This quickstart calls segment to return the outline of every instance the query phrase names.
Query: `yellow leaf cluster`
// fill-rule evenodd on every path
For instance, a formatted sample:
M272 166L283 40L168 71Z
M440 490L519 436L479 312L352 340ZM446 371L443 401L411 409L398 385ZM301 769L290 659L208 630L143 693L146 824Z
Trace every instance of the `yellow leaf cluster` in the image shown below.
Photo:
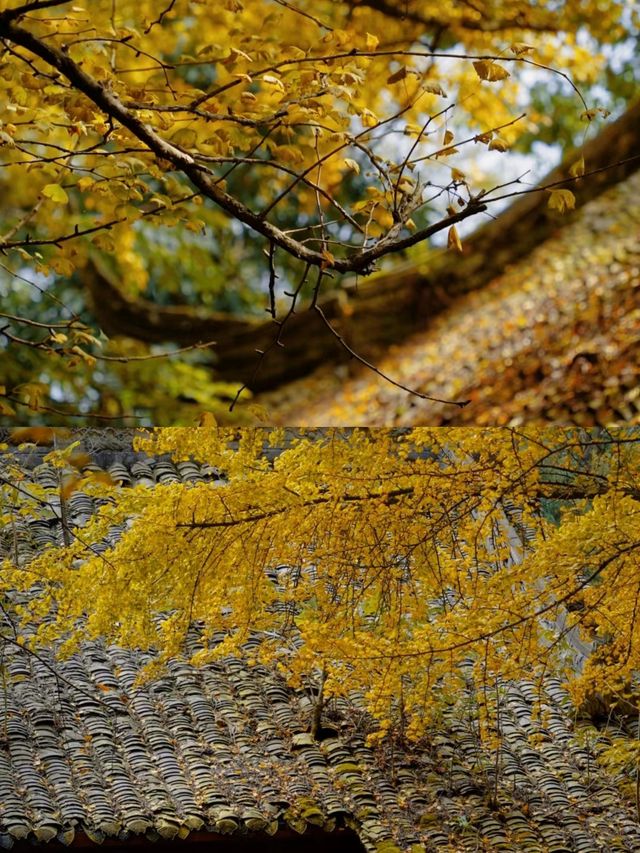
M405 725L409 737L421 737L442 701L470 679L479 686L567 667L566 633L571 628L592 651L583 669L569 674L577 701L590 690L626 689L640 666L640 624L634 607L640 593L637 561L640 550L640 436L637 431L421 429L392 431L338 430L304 433L255 429L239 431L202 427L159 431L138 443L140 448L214 466L226 479L123 488L95 481L90 487L110 497L82 529L81 537L37 556L25 571L7 561L2 572L3 584L28 588L39 578L24 618L39 619L56 603L51 619L40 631L41 640L68 634L69 648L88 632L122 644L158 648L161 662L182 653L190 621L202 624L202 647L194 661L200 665L229 653L244 654L243 645L256 631L261 637L258 658L278 667L294 685L323 669L327 695L345 696L360 690L383 732ZM106 553L93 547L117 524L123 532ZM33 515L43 494L26 486L21 501ZM80 475L71 465L71 488L61 479L61 497L67 500ZM17 502L10 486L2 486L6 512Z

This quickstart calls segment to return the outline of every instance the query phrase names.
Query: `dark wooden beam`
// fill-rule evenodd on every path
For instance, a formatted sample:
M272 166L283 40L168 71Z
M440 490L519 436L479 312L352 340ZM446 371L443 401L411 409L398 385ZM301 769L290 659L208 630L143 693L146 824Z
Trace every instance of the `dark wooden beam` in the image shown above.
M202 831L193 832L185 839L162 839L152 841L143 835L135 835L127 839L109 838L98 844L90 839L84 832L77 832L71 844L65 845L55 839L46 844L46 853L60 853L75 849L99 851L107 848L110 853L147 850L151 853L199 853L208 848L225 853L297 853L325 853L330 846L332 853L363 853L363 845L355 832L345 827L328 832L314 826L309 826L302 835L287 827L281 829L273 836L263 833L241 833L221 834ZM19 841L11 848L14 853L32 853L39 848L29 841Z

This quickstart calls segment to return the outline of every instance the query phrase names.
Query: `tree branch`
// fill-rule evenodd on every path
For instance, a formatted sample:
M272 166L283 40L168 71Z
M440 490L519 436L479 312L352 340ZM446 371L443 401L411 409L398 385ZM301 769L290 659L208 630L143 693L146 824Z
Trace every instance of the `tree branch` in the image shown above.
M522 14L516 14L516 17L484 22L472 18L464 17L450 23L449 26L461 27L467 30L474 30L482 32L498 32L510 29L526 29L542 32L554 32L558 29L550 24L537 24L528 22ZM388 0L361 0L356 4L355 0L350 0L351 5L367 6L387 16L397 20L408 20L428 28L442 29L443 25L442 19L427 16L419 12L406 8L407 3L403 1L400 9L395 6Z
M26 14L30 12L62 5L69 1L67 0L33 0L20 6L5 10L6 11L0 14L0 20L12 21L18 19Z
M395 502L397 498L409 498L415 496L415 489L410 486L382 492L366 493L362 495L345 494L336 496L322 496L305 500L298 504L277 507L269 510L264 510L248 515L216 521L190 522L176 522L176 529L221 529L235 527L244 524L251 524L281 515L291 509L307 508L332 503L357 503L366 501L381 500L386 503ZM573 500L581 500L604 494L610 490L609 483L591 488L581 488L577 486L550 485L540 484L531 489L531 497L538 498ZM640 502L640 488L626 487L619 490L622 494ZM474 493L470 491L467 496L471 497Z
M211 200L235 219L245 224L296 258L317 267L326 268L328 264L325 255L294 239L261 216L253 212L233 196L222 190L216 177L190 154L166 141L127 108L113 91L89 75L64 51L46 43L14 22L15 14L0 12L0 36L28 50L64 75L75 88L84 94L108 116L125 127L157 157L168 162L177 170L183 173L202 194ZM391 241L382 239L371 248L357 251L344 258L336 258L328 265L331 269L343 273L353 272L364 273L370 272L373 263L384 255L406 248L483 210L483 204L470 204L463 210L436 223L404 239Z

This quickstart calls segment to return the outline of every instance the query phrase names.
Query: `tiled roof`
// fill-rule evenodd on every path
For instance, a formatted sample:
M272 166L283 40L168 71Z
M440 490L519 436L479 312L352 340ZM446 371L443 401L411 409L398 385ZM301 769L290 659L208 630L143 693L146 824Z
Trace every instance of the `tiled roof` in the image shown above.
M316 743L307 732L313 703L307 695L289 690L274 671L233 658L197 670L179 659L170 663L167 675L141 688L133 683L147 656L87 642L79 654L61 664L46 652L39 661L19 646L4 650L7 673L6 714L0 742L0 841L5 847L20 839L71 841L80 831L96 842L146 833L149 838L183 838L197 829L218 833L274 832L286 825L298 832L317 826L330 830L343 821L355 828L367 849L384 853L396 850L443 849L450 843L454 850L601 851L640 850L640 827L612 782L597 767L587 742L599 736L592 726L573 727L560 683L550 678L545 687L541 719L531 712L538 693L527 681L510 686L503 707L497 809L489 803L495 782L496 755L479 750L472 723L451 715L418 751L394 752L367 747L353 707L342 701L330 709L335 733Z
M88 451L91 461L82 467L83 472L95 470L108 472L114 482L125 486L140 485L152 486L163 483L217 481L223 476L214 466L201 464L190 460L174 462L167 456L152 458L142 452L134 451L132 446L135 430L123 430L100 437L102 431L89 429L70 432L66 437L66 441L81 440L81 449ZM27 517L16 519L17 535L14 526L0 531L0 559L10 555L24 561L49 544L63 544L60 499L54 492L49 499L51 511L42 518L34 519ZM14 454L33 481L44 487L55 489L57 484L57 474L51 466L44 463L43 459L51 450L50 446L25 445L24 449L15 449ZM101 502L80 489L71 493L66 500L66 515L71 526L83 526ZM104 549L117 538L120 531L115 528L104 543ZM0 443L11 435L9 430L5 435L0 434Z
M93 843L113 839L180 839L205 832L238 837L291 830L300 832L351 826L371 853L393 853L397 850L526 851L545 853L640 850L640 824L613 782L596 764L594 749L602 734L591 724L574 722L567 697L557 679L547 679L538 714L534 684L524 681L506 687L501 716L500 754L479 748L473 720L450 708L438 728L418 746L366 746L368 722L356 699L329 701L319 742L308 734L313 705L310 693L289 689L276 671L232 656L198 669L179 659L171 661L164 676L138 687L135 678L150 655L87 641L76 655L60 663L49 649L36 656L5 638L4 653L6 688L0 704L0 844L7 847L30 840L70 843L86 835ZM166 461L140 458L125 447L94 451L94 459L123 480L162 482L162 478L217 477L214 468L167 466ZM32 549L60 537L54 518L46 531L32 530ZM80 521L92 511L91 498L78 492L72 518ZM33 476L47 476L36 463Z

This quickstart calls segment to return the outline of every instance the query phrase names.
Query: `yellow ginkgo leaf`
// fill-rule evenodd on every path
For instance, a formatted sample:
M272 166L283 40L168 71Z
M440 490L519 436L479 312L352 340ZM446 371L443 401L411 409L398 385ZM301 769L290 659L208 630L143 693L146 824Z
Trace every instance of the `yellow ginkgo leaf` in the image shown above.
M502 80L510 76L509 72L502 66L491 60L478 60L473 62L473 66L479 78L491 82Z
M22 386L21 391L21 396L29 408L34 411L38 411L40 407L42 400L46 395L47 387L43 383L35 382L31 382Z
M447 97L446 93L440 84L434 83L424 83L423 88L424 92L436 95L443 97Z
M524 42L516 42L510 45L509 50L516 56L521 56L532 52L535 50L535 46Z
M442 157L447 157L460 152L455 146L450 146L440 150L436 152L434 156L437 158Z
M59 204L66 204L69 200L68 196L63 187L58 184L49 184L42 188L42 195Z
M322 270L329 266L332 266L335 262L335 256L331 252L326 249L322 251L323 262L322 263Z
M488 150L496 150L500 152L504 152L508 150L509 146L507 142L503 138L496 136L489 142L488 146Z
M406 67L403 67L398 70L389 76L386 81L388 84L392 84L398 82L402 80L406 77L408 73Z
M192 128L183 127L178 129L170 138L170 140L173 144L188 148L195 146L197 142L197 132Z
M455 225L450 227L447 238L447 249L453 249L458 252L462 253L462 246L461 241L456 227Z
M550 191L550 196L548 202L548 208L557 210L561 213L575 208L575 196L569 189L555 189Z
M266 83L275 87L284 93L285 92L285 88L281 80L273 75L266 74L262 76L262 80Z
M376 50L379 43L379 38L371 33L367 32L366 35L366 48L371 51Z
M208 411L204 411L200 413L198 420L198 425L202 427L213 427L217 426L217 420L215 416L212 412Z
M569 174L573 177L577 177L581 176L585 174L585 168L584 157L582 156L569 168Z
M366 127L376 127L378 124L378 119L376 115L370 110L366 108L362 110L361 116L362 124Z

